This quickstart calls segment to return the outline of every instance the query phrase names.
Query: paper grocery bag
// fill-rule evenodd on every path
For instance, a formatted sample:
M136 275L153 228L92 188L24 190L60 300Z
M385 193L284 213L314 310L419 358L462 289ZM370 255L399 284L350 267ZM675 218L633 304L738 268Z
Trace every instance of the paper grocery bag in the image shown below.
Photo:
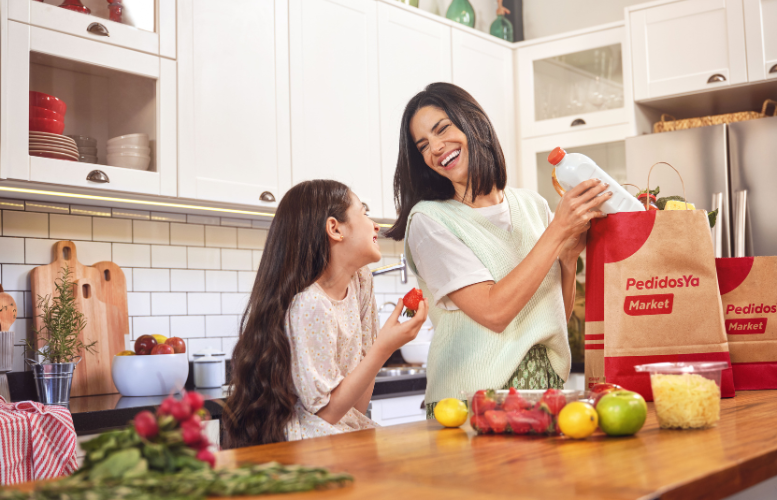
M648 373L635 373L634 366L647 363L689 361L730 361L715 267L714 253L706 213L701 210L682 211L654 211L611 214L607 218L593 221L589 236L588 265L586 301L592 300L591 308L586 309L586 344L586 361L592 360L593 366L585 372L591 383L599 376L597 365L602 363L604 380L640 393L649 401L653 400ZM730 367L722 375L721 392L723 397L734 397L733 377ZM600 357L595 351L603 351Z
M604 240L607 224L605 223L606 219L594 219L587 235L585 277L585 321L584 352L585 380L586 388L591 389L596 383L605 383L604 370Z
M746 258L724 258L716 259L716 265L731 359L735 389L743 390L777 389L777 257L748 257Z

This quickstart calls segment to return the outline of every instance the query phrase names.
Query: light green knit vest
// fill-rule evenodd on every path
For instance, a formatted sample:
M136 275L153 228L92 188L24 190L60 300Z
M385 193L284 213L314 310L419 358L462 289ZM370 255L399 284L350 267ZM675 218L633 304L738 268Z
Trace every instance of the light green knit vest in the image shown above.
M427 365L426 403L437 402L445 398L462 398L462 393L491 388L498 389L505 385L531 347L538 344L546 345L551 366L566 381L571 365L571 356L568 343L565 310L562 293L560 264L556 261L529 302L502 333L496 333L474 321L460 310L448 311L437 307L425 282L418 276L418 281L426 297L430 297L430 316L435 328ZM405 238L405 253L412 271L418 275L412 255L407 245L409 228L414 214L422 213L444 226L473 251L498 283L522 261L535 245L548 224L547 213L543 199L536 193L522 189L506 188L505 192L511 213L512 231L508 232L494 225L472 208L452 200L419 202L410 212Z

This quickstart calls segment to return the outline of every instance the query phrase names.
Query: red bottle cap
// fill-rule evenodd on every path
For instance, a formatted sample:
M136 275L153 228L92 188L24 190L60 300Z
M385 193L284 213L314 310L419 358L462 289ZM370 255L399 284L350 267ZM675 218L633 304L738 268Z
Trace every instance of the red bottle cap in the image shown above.
M566 154L565 150L560 147L556 147L556 148L552 150L548 157L548 162L555 166L562 160Z

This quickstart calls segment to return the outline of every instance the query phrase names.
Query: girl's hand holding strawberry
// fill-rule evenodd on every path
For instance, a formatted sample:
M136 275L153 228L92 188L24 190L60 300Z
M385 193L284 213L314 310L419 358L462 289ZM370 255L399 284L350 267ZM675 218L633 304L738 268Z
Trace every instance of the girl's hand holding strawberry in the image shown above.
M400 300L389 318L381 329L378 336L375 346L384 349L389 355L407 343L415 339L423 324L426 320L428 312L428 299L420 298L417 302L412 304L418 309L409 320L400 323L399 318L405 305L404 300Z

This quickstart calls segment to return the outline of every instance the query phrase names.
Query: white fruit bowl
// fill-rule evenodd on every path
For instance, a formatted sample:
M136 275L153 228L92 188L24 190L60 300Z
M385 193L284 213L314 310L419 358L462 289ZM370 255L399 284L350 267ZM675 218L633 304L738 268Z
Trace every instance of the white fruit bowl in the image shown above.
M421 364L426 365L431 341L422 341L414 340L401 347L401 352L402 356L407 363L416 364Z
M113 381L122 396L161 396L176 393L183 389L188 376L189 368L188 356L185 352L180 354L138 355L124 356L114 356L111 369Z

